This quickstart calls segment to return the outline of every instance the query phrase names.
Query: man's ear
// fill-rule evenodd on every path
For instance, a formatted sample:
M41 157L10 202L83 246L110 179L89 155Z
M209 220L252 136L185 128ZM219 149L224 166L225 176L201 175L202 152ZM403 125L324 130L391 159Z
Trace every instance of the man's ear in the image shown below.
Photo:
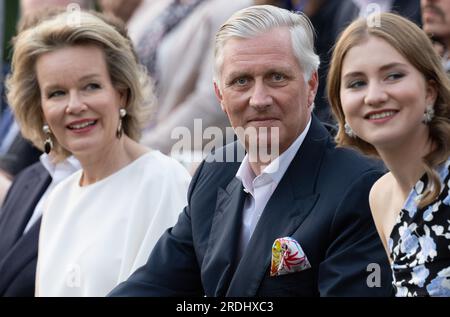
M308 84L309 91L308 92L308 104L311 105L313 104L317 93L319 81L318 78L318 74L316 70L315 72L313 72L307 84Z
M222 110L223 111L226 113L226 110L224 106L222 100L223 102L223 97L221 93L217 83L215 81L214 84L214 89L216 96L220 103Z

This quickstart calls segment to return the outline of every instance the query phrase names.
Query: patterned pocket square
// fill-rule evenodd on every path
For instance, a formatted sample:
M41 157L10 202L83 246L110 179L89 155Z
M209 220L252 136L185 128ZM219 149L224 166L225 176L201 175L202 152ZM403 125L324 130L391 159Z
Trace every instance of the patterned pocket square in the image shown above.
M311 266L299 243L296 240L289 237L285 237L276 239L272 247L272 254L271 269L270 276L278 276L301 271L310 268Z

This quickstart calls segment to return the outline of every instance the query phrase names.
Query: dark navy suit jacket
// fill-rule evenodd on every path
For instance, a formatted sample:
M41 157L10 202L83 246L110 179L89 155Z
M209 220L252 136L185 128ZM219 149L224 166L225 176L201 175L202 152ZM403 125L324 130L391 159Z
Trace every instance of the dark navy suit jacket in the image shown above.
M176 225L164 233L153 250L147 263L111 292L111 296L322 296L388 296L392 295L391 274L386 255L375 228L368 205L368 194L372 184L383 174L375 164L348 149L336 148L325 128L315 118L303 143L278 186L267 204L242 257L236 258L242 220L242 212L245 195L242 184L235 176L240 162L203 162L191 183L188 195L188 205L181 214ZM271 249L275 239L290 236L299 242L311 264L312 268L299 272L270 278ZM379 264L381 287L370 288L367 283L370 272L366 270L371 263ZM235 149L238 144L231 144L218 152Z
M35 276L37 260L38 243L40 224L40 219L35 223L25 235L23 235L24 230L39 200L51 182L51 178L48 172L39 161L26 169L16 176L12 185L8 192L3 205L0 211L0 296L34 296L35 286Z

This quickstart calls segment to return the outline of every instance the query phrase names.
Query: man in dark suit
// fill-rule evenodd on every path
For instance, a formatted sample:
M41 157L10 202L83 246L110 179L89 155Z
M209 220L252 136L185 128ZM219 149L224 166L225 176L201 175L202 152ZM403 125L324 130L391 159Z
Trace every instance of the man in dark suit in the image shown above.
M46 197L57 184L80 168L79 162L72 156L56 163L45 153L39 161L25 169L16 176L7 194L4 202L0 210L0 296L17 297L23 297L34 296L35 288L35 277L37 261L39 236L41 219L45 204Z
M43 165L39 161L24 170L18 174L9 190L4 203L0 211L0 296L34 296L35 277L38 247L38 242L40 223L40 218L32 225L25 234L24 231L32 215L35 208L41 197L51 182L51 177Z
M162 236L152 252L147 263L111 292L112 296L386 296L392 295L391 275L386 255L377 234L368 206L368 194L372 185L382 174L375 164L347 149L337 149L326 129L311 113L318 82L317 78L318 58L314 53L313 32L307 18L273 6L256 6L239 11L224 24L216 37L216 59L215 90L221 104L247 153L242 162L235 159L241 144L234 143L218 150L202 163L192 181L188 195L188 205L182 212L176 225Z

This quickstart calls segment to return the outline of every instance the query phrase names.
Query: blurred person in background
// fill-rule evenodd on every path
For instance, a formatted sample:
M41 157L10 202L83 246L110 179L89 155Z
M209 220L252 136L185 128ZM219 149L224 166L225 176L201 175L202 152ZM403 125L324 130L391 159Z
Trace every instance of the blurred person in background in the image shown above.
M450 59L449 55L450 41L450 1L446 0L421 0L422 20L424 30L431 38L433 40L435 49L442 58L442 62L447 73L450 73Z
M187 156L176 156L182 161L186 159L188 165L195 168L196 164L191 164L189 154L193 152L201 152L206 144L212 141L207 138L203 138L203 131L209 127L218 127L223 134L223 138L215 140L215 146L222 145L228 140L234 140L234 135L231 129L226 134L229 123L215 96L211 80L213 73L213 49L215 33L223 22L237 10L253 4L253 0L238 0L234 1L222 0L158 0L151 4L141 5L129 21L131 29L134 16L144 16L142 10L148 10L150 16L146 25L140 24L140 36L136 38L135 43L139 57L157 83L156 88L158 103L153 120L148 125L143 134L141 143L169 154L178 155L172 152L173 147L179 140L177 135L172 136L172 132L179 127L186 128L190 133L190 140L185 148ZM194 122L197 118L201 120L200 135L194 135ZM153 4L158 15L148 8Z

